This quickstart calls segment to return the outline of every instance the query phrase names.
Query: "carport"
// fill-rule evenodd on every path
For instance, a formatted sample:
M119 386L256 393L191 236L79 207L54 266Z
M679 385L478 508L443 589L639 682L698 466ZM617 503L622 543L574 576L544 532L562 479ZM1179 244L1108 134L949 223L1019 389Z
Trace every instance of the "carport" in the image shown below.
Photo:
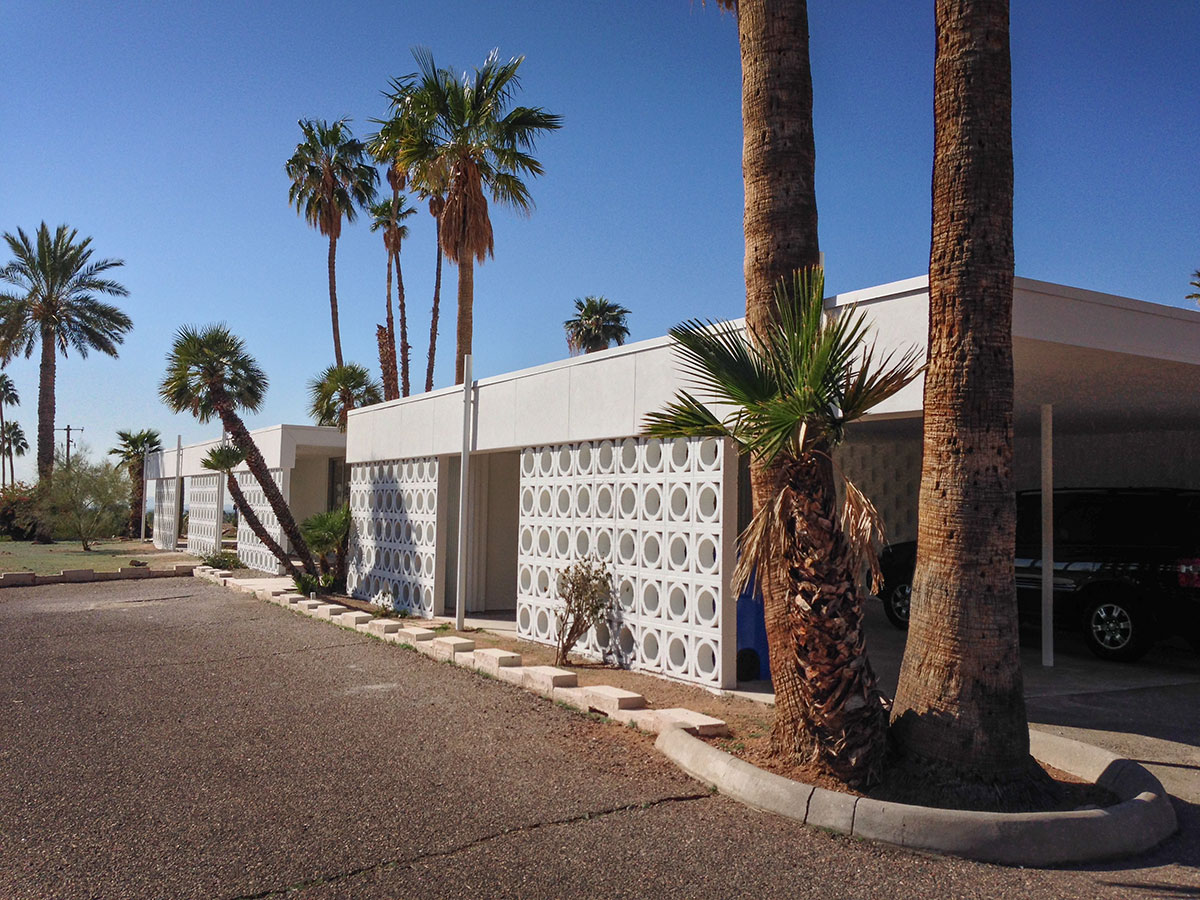
M1042 489L1044 522L1052 520L1053 488L1151 487L1200 489L1200 312L1017 278L1014 295L1014 473L1016 490ZM915 383L853 428L841 452L842 465L880 509L892 542L916 539L921 456L921 383ZM925 345L928 317L927 277L833 298L835 307L859 302L875 322L882 346ZM1053 630L1049 624L1054 529L1043 527L1043 664L1053 665Z

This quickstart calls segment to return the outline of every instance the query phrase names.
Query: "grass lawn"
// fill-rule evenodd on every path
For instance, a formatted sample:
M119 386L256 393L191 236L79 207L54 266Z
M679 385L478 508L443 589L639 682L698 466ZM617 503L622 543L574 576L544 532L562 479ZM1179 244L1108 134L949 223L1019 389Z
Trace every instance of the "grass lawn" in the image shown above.
M185 553L160 551L151 544L135 540L124 541L114 540L93 543L91 551L85 552L78 541L62 541L48 545L11 541L0 542L0 572L32 572L45 575L54 574L66 569L90 569L100 572L110 572L129 565L132 559L148 562L154 568L158 569L180 564L198 562L195 558Z

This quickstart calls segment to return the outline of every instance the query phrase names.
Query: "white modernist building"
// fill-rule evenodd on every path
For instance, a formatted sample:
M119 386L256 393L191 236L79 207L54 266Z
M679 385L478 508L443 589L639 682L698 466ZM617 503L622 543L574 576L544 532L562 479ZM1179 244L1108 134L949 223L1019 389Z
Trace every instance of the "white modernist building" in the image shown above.
M201 463L210 450L220 444L219 438L148 455L146 467L147 495L155 497L153 543L161 549L172 549L184 539L189 553L202 557L218 551L221 546L221 530L226 502L224 476L204 469ZM250 432L297 521L345 503L345 434L332 427L297 425L279 425ZM270 534L286 549L290 547L256 480L243 463L234 473L242 492ZM239 559L250 568L271 572L283 571L272 554L240 520L237 532L237 551ZM184 510L187 514L186 529L181 529Z
M638 668L715 687L735 685L739 631L748 631L730 584L739 528L746 520L746 497L739 497L740 461L730 445L712 438L663 442L639 436L645 414L663 407L685 385L666 337L480 380L468 389L451 388L353 411L349 418L346 451L354 527L350 571L351 594L427 616L451 612L459 595L459 557L463 556L461 595L468 613L503 613L515 617L519 635L539 642L553 640L557 574L574 560L593 553L608 562L615 577L617 600L611 621L587 636L586 650ZM1018 278L1014 298L1016 487L1041 486L1161 486L1200 487L1200 313ZM841 464L877 504L893 541L915 538L920 461L922 385L918 380L856 425L841 451ZM831 312L855 304L869 313L881 350L926 346L928 281L923 277L829 298ZM464 440L470 451L466 503L459 499Z

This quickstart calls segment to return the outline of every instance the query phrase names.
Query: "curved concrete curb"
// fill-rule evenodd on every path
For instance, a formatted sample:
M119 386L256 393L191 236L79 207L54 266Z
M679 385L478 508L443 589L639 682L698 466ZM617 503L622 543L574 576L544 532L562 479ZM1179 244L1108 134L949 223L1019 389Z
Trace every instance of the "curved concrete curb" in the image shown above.
M1091 745L1031 730L1031 751L1039 761L1112 790L1122 802L1108 808L1060 812L1013 814L947 810L885 802L810 786L764 771L680 730L668 728L659 734L655 747L691 776L746 805L819 827L865 839L1007 865L1046 866L1086 862L1132 855L1152 848L1175 832L1177 825L1174 808L1158 780L1142 766Z

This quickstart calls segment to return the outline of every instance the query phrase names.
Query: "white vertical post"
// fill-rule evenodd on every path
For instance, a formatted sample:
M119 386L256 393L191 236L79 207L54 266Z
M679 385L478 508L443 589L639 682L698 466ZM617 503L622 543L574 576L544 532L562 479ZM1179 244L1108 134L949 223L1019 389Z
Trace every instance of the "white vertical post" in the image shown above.
M458 533L458 551L456 585L456 629L460 631L464 628L465 620L467 543L469 504L469 468L471 444L472 396L472 354L466 354L463 361L464 367L463 396L463 431L460 473L460 487Z
M177 435L176 466L175 491L175 500L173 513L174 529L174 539L170 549L174 550L177 548L180 532L183 503L182 464L182 442L181 435Z
M219 473L217 480L217 514L215 548L214 553L219 554L223 552L224 501L225 503L226 477L223 473ZM227 442L227 433L223 427L220 446L224 446Z
M148 484L147 467L149 452L148 447L144 449L143 458L142 487L143 494L140 515L140 540L145 543L146 537L146 515Z
M1042 665L1051 668L1054 664L1054 614L1053 610L1054 566L1053 493L1054 486L1053 469L1053 437L1052 404L1042 404L1041 409L1041 535L1041 607Z

